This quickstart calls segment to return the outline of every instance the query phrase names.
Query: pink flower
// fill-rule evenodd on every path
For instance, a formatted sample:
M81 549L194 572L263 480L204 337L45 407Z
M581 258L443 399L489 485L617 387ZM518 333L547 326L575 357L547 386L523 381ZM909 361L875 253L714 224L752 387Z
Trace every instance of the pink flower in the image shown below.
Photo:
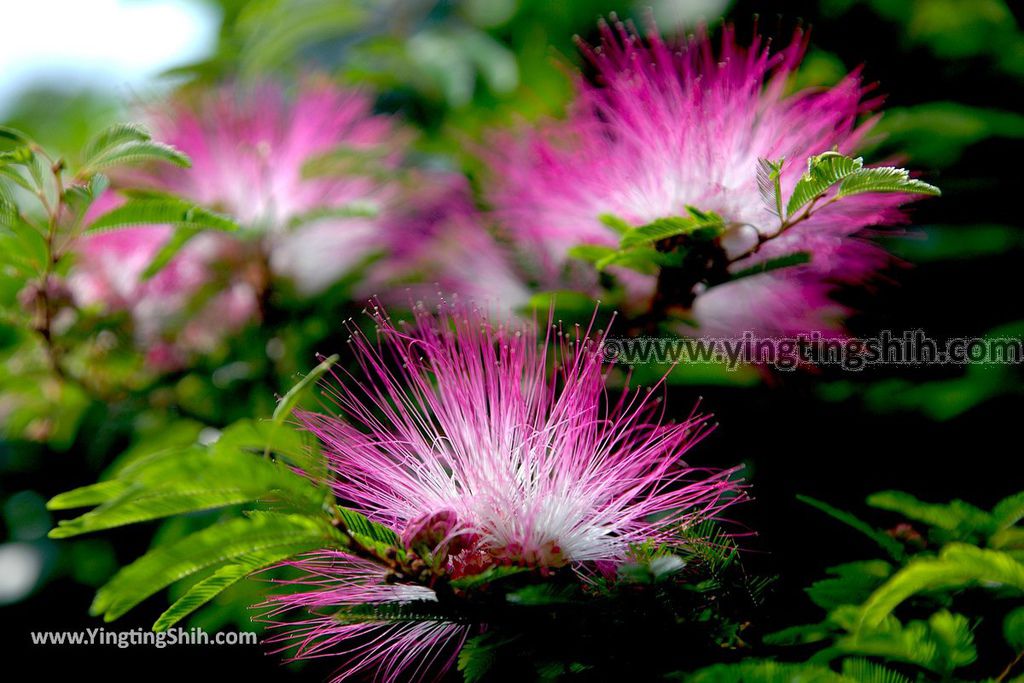
M193 168L148 168L118 175L119 184L170 192L232 216L244 227L241 233L204 234L195 239L155 278L145 282L139 276L171 233L168 226L147 227L88 237L81 242L79 264L74 276L78 301L131 312L140 341L163 368L195 351L204 352L258 314L258 301L272 276L289 280L300 295L313 296L346 276L363 281L358 295L371 295L401 264L426 247L430 236L421 233L421 206L448 193L457 176L448 172L402 168L408 136L390 117L373 113L371 97L361 92L340 89L322 81L306 80L293 97L269 84L246 90L235 87L180 98L149 117L156 137L190 156ZM188 305L200 289L214 287L223 290L197 311ZM381 255L393 253L394 259L377 260ZM113 199L107 199L104 208L113 208Z
M379 283L380 299L388 304L406 306L411 301L437 303L448 297L474 303L500 319L522 315L529 305L531 292L512 251L490 234L481 215L472 204L468 186L463 180L449 193L439 195L444 206L422 207L417 212L420 228L411 248L397 249L389 261L389 270L379 269L379 273L386 273Z
M333 474L332 487L338 499L379 523L394 529L411 548L442 557L446 578L477 574L491 567L513 565L531 568L543 574L566 566L585 577L599 567L622 563L633 545L647 541L672 543L682 526L714 516L738 494L730 471L710 472L689 467L681 458L708 432L705 417L693 416L680 423L661 423L658 402L649 391L627 389L614 401L606 393L603 363L594 343L578 332L570 343L554 328L539 340L535 324L493 325L476 308L441 306L438 321L420 307L411 325L396 325L377 308L378 342L371 341L354 327L352 342L361 371L343 378L331 394L345 417L306 413L299 419L319 438ZM388 583L377 565L335 553L320 553L294 564L305 571L309 591L277 597L280 608L306 607L325 613L283 639L299 642L299 656L340 648L352 657L341 678L373 668L386 680L396 680L411 661L413 644L440 658L441 640L466 638L468 626L438 621L414 634L414 624L339 621L326 614L329 609L375 602L429 602L436 599L429 587ZM556 377L549 377L550 360L556 362Z
M79 242L76 265L70 274L69 285L78 306L98 307L107 312L128 312L131 318L137 343L147 352L148 366L161 371L171 370L181 366L188 354L211 352L225 335L237 330L255 316L258 307L255 291L251 284L236 276L226 276L217 265L237 259L237 245L219 235L203 234L194 238L162 269L151 278L145 279L142 274L172 233L171 226L146 226L95 234ZM219 283L219 290L195 312L189 311L189 303L203 287ZM115 208L119 201L111 194L105 194L93 208L95 214Z
M908 200L907 194L862 194L816 211L811 218L775 237L780 221L763 203L757 184L758 159L785 160L781 177L782 194L787 197L807 167L808 158L836 147L845 154L853 151L872 123L858 124L859 116L879 102L865 99L866 88L855 71L833 87L789 93L786 85L804 53L806 42L799 34L789 46L774 54L756 38L748 49L737 45L731 28L726 26L717 52L704 34L678 45L665 44L655 30L645 40L622 24L601 24L601 46L582 49L597 72L593 83L580 78L577 99L566 121L550 124L538 132L504 140L491 159L494 177L490 197L500 218L522 251L533 254L546 270L549 287L565 281L567 268L578 274L566 251L578 244L617 245L618 235L598 218L607 213L639 226L664 217L685 215L687 205L720 214L730 227L720 241L734 273L798 251L810 253L810 262L698 290L690 313L702 334L735 335L747 330L764 334L836 329L844 310L829 298L838 283L861 283L886 260L884 252L860 237L866 227L901 222L898 205ZM640 311L650 305L654 279L629 273L627 307ZM759 237L771 237L754 254L746 255ZM597 287L593 278L583 286Z
M260 235L273 273L293 280L299 292L312 295L345 276L376 251L387 248L393 240L387 220L403 199L398 181L382 178L382 174L396 175L406 136L390 117L372 113L372 99L364 92L338 89L328 83L310 80L293 97L268 83L247 91L236 87L202 94L193 102L177 101L166 111L154 113L152 122L157 138L179 148L192 159L192 169L161 168L155 174L133 179L180 195L233 216L247 229ZM337 157L319 172L308 164L328 153Z

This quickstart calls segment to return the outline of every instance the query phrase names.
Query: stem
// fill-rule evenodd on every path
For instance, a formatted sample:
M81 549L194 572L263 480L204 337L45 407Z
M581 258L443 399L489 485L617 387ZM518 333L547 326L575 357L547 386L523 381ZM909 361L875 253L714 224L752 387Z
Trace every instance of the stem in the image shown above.
M53 335L53 325L54 311L50 293L53 270L60 257L54 247L65 198L65 191L62 175L64 165L62 160L53 160L41 147L33 150L49 163L57 191L55 204L50 203L46 194L46 189L41 183L37 190L37 194L47 214L48 219L45 243L46 247L46 258L40 278L40 287L37 295L38 311L41 322L38 329L43 340L49 362L53 373L62 380L66 380L67 376L62 366L60 350L56 344Z
M1003 670L995 680L998 683L1005 680L1012 672L1024 659L1024 651L1021 651Z
M763 235L759 234L757 243L750 249L743 253L729 260L730 265L757 253L763 244L780 236L795 226L809 219L816 209L824 208L838 201L839 197L835 196L820 206L816 207L817 202L821 200L824 194L814 198L800 215L791 220L783 219L778 230L770 235Z

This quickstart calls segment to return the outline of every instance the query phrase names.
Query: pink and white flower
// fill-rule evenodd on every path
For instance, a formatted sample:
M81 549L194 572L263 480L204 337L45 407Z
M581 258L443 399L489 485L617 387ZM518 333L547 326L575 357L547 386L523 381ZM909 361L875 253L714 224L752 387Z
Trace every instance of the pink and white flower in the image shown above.
M566 568L585 576L625 561L631 546L647 541L672 543L683 526L715 516L739 494L731 472L690 468L682 458L708 431L706 417L694 415L680 423L662 423L658 402L650 391L626 389L617 400L607 396L604 365L596 342L577 332L569 342L553 327L540 339L534 324L494 325L477 309L441 305L439 320L420 307L410 325L395 325L382 310L376 308L377 342L353 329L352 344L361 370L342 377L330 393L344 417L305 412L300 421L319 438L332 473L331 485L337 498L372 520L396 530L410 548L425 547L443 558L443 572L450 579L476 574L495 566L522 566L544 573ZM417 624L337 621L329 610L355 604L436 600L429 586L386 582L386 573L374 563L334 552L321 552L292 564L305 571L306 590L276 598L279 610L302 607L319 613L283 638L298 645L298 656L344 651L349 657L341 678L374 669L383 680L395 680L425 656L449 661L469 626L441 621ZM549 360L557 369L552 379Z
M841 153L852 154L873 122L860 123L861 115L877 105L855 71L833 86L790 93L790 77L801 61L807 42L799 33L789 46L774 53L756 37L749 47L738 46L732 28L725 26L718 50L704 34L677 44L665 43L655 30L643 39L629 26L601 24L601 45L581 48L596 72L592 81L579 78L577 97L566 120L504 140L490 159L494 175L489 197L506 229L524 253L533 254L546 272L549 286L565 281L569 248L581 244L616 246L619 236L599 218L607 213L639 226L660 218L685 215L687 205L720 214L731 228L720 240L734 273L795 252L809 252L811 262L713 286L698 294L690 312L700 333L725 336L746 331L769 334L839 329L844 309L829 297L839 283L863 284L886 260L885 252L863 238L867 227L900 223L903 194L861 194L817 211L807 220L775 237L780 221L763 203L757 184L758 159L785 160L781 177L782 194L787 197L807 167L808 158L837 147ZM628 280L629 308L642 311L649 305L655 286L653 279L635 275ZM769 238L755 253L747 254L759 238ZM583 284L595 289L595 279Z
M314 296L347 275L360 274L365 285L359 296L370 296L394 269L385 262L368 267L382 253L408 253L425 246L417 211L427 198L449 192L454 173L403 168L409 136L391 117L374 113L372 99L364 92L340 89L325 82L307 80L294 96L271 84L249 89L234 87L182 96L148 118L157 138L186 153L193 161L190 169L160 167L125 173L116 178L119 184L168 192L230 215L243 226L240 234L204 234L192 240L159 276L145 283L139 276L171 232L168 226L144 227L83 238L74 280L78 302L131 311L141 344L166 359L208 349L210 343L259 315L258 299L272 277L290 281L300 296ZM198 313L187 306L200 288L214 285L224 290ZM325 160L320 173L309 165L317 159Z

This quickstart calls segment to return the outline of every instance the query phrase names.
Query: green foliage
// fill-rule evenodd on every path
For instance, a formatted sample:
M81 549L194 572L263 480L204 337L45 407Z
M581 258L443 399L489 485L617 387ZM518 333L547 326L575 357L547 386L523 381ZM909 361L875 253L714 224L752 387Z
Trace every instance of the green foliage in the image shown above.
M679 676L680 679L691 683L911 683L911 679L898 672L868 660L856 658L844 660L841 673L822 665L814 664L790 664L771 661L752 661L737 665L721 665L708 668L690 675Z
M968 587L983 584L993 588L1006 588L1024 595L1024 566L1008 553L976 547L961 543L951 543L943 548L937 557L916 558L911 561L871 595L862 607L861 625L870 628L878 625L901 603L915 594Z
M978 537L989 537L995 530L995 521L990 514L961 500L955 500L948 504L941 505L924 503L908 493L896 491L885 491L868 496L867 503L873 507L899 513L912 520L923 522L934 530L939 541L952 540L970 541Z
M223 231L234 231L238 229L238 225L228 217L203 208L185 200L168 197L144 197L130 199L123 204L100 216L89 225L88 232L99 232L122 228L141 226L169 225L198 231L208 229Z
M324 359L311 371L297 383L282 397L273 413L272 420L275 425L282 425L291 414L307 390L316 384L340 358L337 354Z
M832 200L868 192L922 194L937 196L941 193L937 188L921 181L910 179L907 170L891 167L863 168L863 158L854 158L831 151L809 158L807 171L797 183L786 205L786 221L794 220L801 209L810 206L805 212L809 212L820 199L838 183L838 190Z
M816 508L862 533L876 543L893 558L899 560L904 556L904 551L900 544L884 532L876 530L852 514L834 507L826 503L804 495L798 495L797 499Z
M602 271L613 265L648 274L654 273L660 267L681 265L686 246L663 247L666 240L680 240L684 243L707 242L716 239L726 227L720 215L686 206L687 215L663 217L635 228L621 218L606 214L600 216L600 221L619 234L619 247L585 244L569 249L569 256L592 263L597 270Z
M654 276L663 268L675 268L683 271L675 277L694 287L701 283L711 286L810 262L811 253L802 251L769 259L737 271L729 267L757 253L763 243L777 237L810 217L815 211L847 197L865 193L893 193L939 195L938 188L910 177L907 170L894 167L864 168L862 158L852 158L834 150L809 158L807 171L796 184L788 200L784 201L781 183L784 160L758 159L756 173L757 186L764 206L780 222L774 232L767 233L759 229L757 242L745 252L738 255L727 254L720 239L731 230L743 228L741 224L729 223L718 214L687 205L685 215L663 217L635 228L620 217L602 213L597 219L619 236L619 246L588 244L577 245L569 249L568 256L591 264L600 272L612 267L619 267Z
M149 596L177 581L204 570L240 565L217 578L197 585L196 593L157 623L163 626L197 607L196 600L207 600L231 583L226 580L236 572L251 566L255 567L272 556L282 557L339 543L334 530L328 523L305 516L263 512L250 514L205 528L173 543L158 546L118 572L97 594L90 609L92 614L103 616L106 621L117 619Z
M862 169L863 159L853 158L831 151L809 158L807 171L796 184L786 205L786 218L791 219L804 207L819 198L837 183L844 180Z
M843 564L830 568L825 571L834 577L817 581L805 590L812 601L823 609L831 610L840 606L861 603L884 581L892 574L892 567L887 561L873 560Z
M376 548L381 555L386 555L389 550L396 549L402 549L404 545L396 533L386 526L373 522L361 514L353 510L342 507L336 507L335 510L342 527L348 535L365 547Z
M457 663L457 670L462 673L464 683L476 683L483 681L495 662L498 648L507 644L509 640L501 640L492 632L487 632L468 639L459 652Z
M140 125L128 123L118 123L101 132L86 148L84 152L85 161L78 173L80 177L89 177L98 172L104 171L112 167L157 162L162 162L185 168L190 167L191 163L187 156L169 145L153 141L151 135Z
M784 158L777 161L760 158L758 162L756 178L759 192L764 206L776 216L780 221L784 219L782 193L780 181Z
M515 576L530 571L528 568L517 566L494 566L480 573L454 579L450 582L453 587L460 590L466 590L475 589L509 577Z
M691 206L686 206L687 215L681 216L672 216L658 219L625 232L620 240L620 248L627 249L642 245L651 244L674 237L688 236L697 239L712 239L720 235L725 225L721 216L713 212L705 212Z
M871 506L904 515L914 523L927 525L927 538L938 547L928 547L904 525L900 535L879 531L851 514L807 497L801 499L874 539L892 559L851 562L826 570L830 576L807 588L808 596L827 613L821 623L793 626L764 637L765 644L782 648L782 658L789 659L787 647L799 648L803 656L791 663L753 662L737 666L725 665L703 670L685 680L777 680L802 680L822 676L829 680L884 681L947 681L968 667L983 665L991 669L994 665L981 659L975 637L979 622L990 617L991 610L977 616L952 610L967 591L978 593L999 604L1009 601L1013 608L995 610L1004 616L1003 635L1015 654L1023 651L1024 565L1015 550L1002 550L991 547L1020 521L1021 494L1008 497L988 512L960 500L942 505L926 503L902 492L888 491L869 496ZM887 666L911 667L918 677L909 680ZM963 603L966 609L977 603L976 599ZM841 674L834 668L841 663Z
M210 575L189 588L187 592L162 613L152 627L155 632L164 631L180 621L233 585L253 573L272 566L286 559L317 548L317 544L308 540L298 540L269 549L252 552L238 557L233 561L220 567Z
M1024 652L1024 607L1018 607L1010 612L1005 618L1003 624L1003 632L1005 640L1015 652Z
M763 262L735 272L731 276L731 280L736 280L780 269L808 263L811 261L811 253L802 251L775 258L769 259Z
M215 444L211 447L196 446L186 449L161 452L129 465L119 472L114 480L99 483L56 496L49 504L51 509L65 509L79 505L97 504L96 508L74 519L62 521L50 534L50 538L62 538L190 512L283 497L296 505L300 501L308 508L317 509L324 497L311 484L284 465L226 445Z

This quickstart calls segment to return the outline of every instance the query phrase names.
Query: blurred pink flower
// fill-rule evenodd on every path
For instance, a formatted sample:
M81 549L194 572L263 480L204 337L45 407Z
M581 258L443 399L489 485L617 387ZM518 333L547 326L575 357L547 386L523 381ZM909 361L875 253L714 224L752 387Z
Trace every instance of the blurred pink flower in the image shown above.
M501 319L522 314L529 303L531 292L512 251L504 246L488 231L484 218L474 205L468 183L464 177L452 176L446 186L429 195L422 196L403 219L406 244L396 246L390 259L377 270L372 293L385 303L402 306L415 302L435 304L449 297L473 303Z
M607 369L594 342L581 333L569 342L554 328L539 339L536 324L493 325L477 308L442 305L438 320L420 306L413 324L395 326L382 310L376 309L377 342L352 327L352 342L360 368L358 375L344 376L331 394L345 417L304 412L299 419L319 439L333 475L331 482L336 497L375 521L396 530L410 547L440 557L447 578L477 574L493 566L521 565L544 573L566 566L586 577L599 567L621 563L634 543L673 543L681 527L714 516L738 495L731 471L711 472L690 467L682 459L707 431L706 418L697 415L678 423L662 423L657 399L648 391L626 389L618 400L608 399L604 374ZM348 606L384 602L431 602L437 599L429 585L388 582L384 570L373 563L334 552L323 552L291 564L307 574L296 583L309 589L276 597L277 612L302 607L316 614L280 638L298 647L298 657L340 652L349 657L340 678L375 672L381 680L405 680L414 661L433 657L451 663L452 651L443 645L466 637L469 626L440 620L423 622L353 622L330 614Z
M202 234L194 238L162 269L151 278L145 279L142 274L172 233L171 226L146 226L94 234L82 240L77 248L77 260L69 278L69 284L77 305L85 307L99 307L108 312L124 311L130 313L138 345L146 350L149 367L163 371L178 368L189 354L211 352L225 335L237 330L256 315L258 307L254 286L235 275L224 277L222 265L231 259L238 246L220 235ZM94 205L93 211L98 214L114 208L120 201L109 192ZM217 285L217 290L193 312L189 305L204 287Z
M252 89L234 87L178 97L163 110L152 110L149 122L157 138L190 156L193 168L155 167L120 174L117 184L166 191L232 216L244 227L237 235L206 233L192 240L157 277L145 282L139 276L172 232L168 226L151 226L83 238L73 282L79 302L131 311L139 339L161 367L196 351L204 352L260 313L258 303L271 276L290 280L299 296L312 296L349 275L356 280L355 296L369 296L392 280L403 264L416 258L432 236L422 230L421 208L432 200L436 210L446 210L435 198L446 195L460 178L449 172L403 168L410 137L389 117L373 113L370 96L310 78L291 96L280 88L265 84ZM191 300L204 287L220 288L205 306L190 307ZM115 199L106 198L104 208L113 208Z
M773 54L757 37L748 49L737 45L732 28L725 26L718 51L704 34L677 45L665 44L655 30L645 39L623 24L601 24L601 45L581 48L597 72L593 83L580 77L577 98L566 121L552 123L535 132L505 138L490 158L494 173L489 197L505 227L523 253L533 254L545 271L548 287L566 281L566 268L573 268L566 251L577 244L617 245L617 234L598 218L607 213L639 226L660 218L685 214L686 205L720 214L732 227L720 241L736 272L794 252L810 252L811 262L715 286L697 294L691 313L702 334L729 335L748 330L763 334L838 329L844 309L829 298L838 283L863 283L887 259L883 251L860 237L866 227L901 222L900 204L909 200L907 195L861 194L820 210L809 219L764 244L755 254L739 259L762 236L778 230L779 220L762 202L757 183L758 158L785 159L780 185L786 197L807 167L807 159L837 146L842 153L851 153L872 124L856 121L879 100L867 100L857 71L833 86L790 93L787 85L807 46L800 34L782 51ZM648 306L655 284L652 278L628 273L629 308L641 310ZM594 276L583 285L596 288Z
M249 90L236 87L200 94L194 101L180 100L151 117L157 138L183 150L192 160L192 169L165 168L131 180L166 190L227 213L261 237L272 273L292 280L301 294L315 294L344 276L376 252L388 249L393 241L391 215L404 199L397 172L408 137L389 116L373 114L371 97L360 91L339 89L330 83L308 80L293 97L268 83ZM317 159L325 160L321 170L309 165Z

